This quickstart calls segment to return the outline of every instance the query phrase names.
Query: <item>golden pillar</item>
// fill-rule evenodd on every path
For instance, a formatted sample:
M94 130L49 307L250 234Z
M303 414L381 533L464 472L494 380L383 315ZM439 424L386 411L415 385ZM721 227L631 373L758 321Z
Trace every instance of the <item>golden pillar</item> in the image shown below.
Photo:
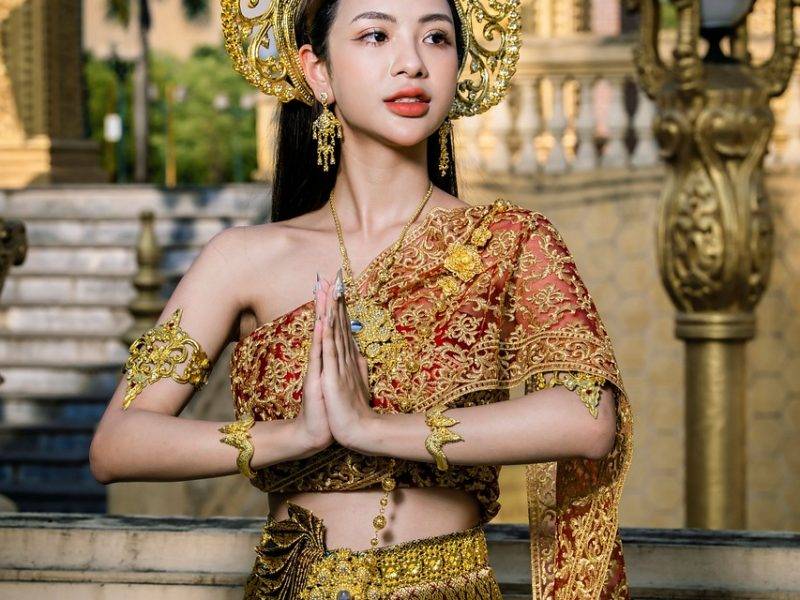
M793 0L776 0L773 54L766 63L754 66L747 50L747 18L753 0L704 0L701 16L701 0L671 0L677 11L677 40L670 66L661 61L657 49L659 26L659 0L626 0L628 9L641 11L641 32L634 54L640 85L659 106L654 128L668 170L659 210L657 249L661 278L677 310L676 335L685 341L686 461L686 526L709 528L746 528L745 461L746 341L755 335L754 308L767 286L772 258L773 225L763 182L763 160L774 123L769 99L784 92L793 69L798 47L794 45ZM701 57L698 48L701 35L709 42L707 55ZM724 53L721 40L728 37L730 52Z
M107 181L107 174L100 168L98 146L92 141L84 139L81 49L81 0L0 0L0 187L20 187L32 183Z

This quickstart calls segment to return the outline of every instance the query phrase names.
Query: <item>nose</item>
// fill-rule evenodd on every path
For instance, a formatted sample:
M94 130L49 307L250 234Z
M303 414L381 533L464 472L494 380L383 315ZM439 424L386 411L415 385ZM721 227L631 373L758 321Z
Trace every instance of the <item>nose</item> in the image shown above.
M395 44L396 52L390 71L391 75L395 76L402 73L414 78L427 75L427 70L418 50L417 44L415 39L401 39L397 37L397 43Z

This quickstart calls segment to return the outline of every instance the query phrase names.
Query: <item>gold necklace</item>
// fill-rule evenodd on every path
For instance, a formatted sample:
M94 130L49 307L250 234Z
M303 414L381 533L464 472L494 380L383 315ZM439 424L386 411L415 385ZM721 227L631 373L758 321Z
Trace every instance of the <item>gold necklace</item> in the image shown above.
M411 224L416 220L432 193L434 183L430 182L427 191L411 218L403 228L397 241L393 244L387 257L383 259L377 279L377 285L374 280L366 297L357 299L351 306L348 300L348 293L356 293L353 274L343 237L342 228L335 207L335 195L333 189L330 194L329 204L335 224L343 268L343 275L345 286L345 300L351 320L351 331L355 334L356 340L369 365L370 379L370 389L376 377L375 366L380 362L393 371L402 361L410 371L414 372L419 369L419 365L410 353L405 339L397 331L390 312L386 306L388 300L384 285L388 281L390 268ZM388 495L396 487L396 481L393 476L396 460L392 456L389 461L389 474L380 481L384 493L380 500L379 513L373 519L372 523L375 533L369 544L374 548L379 544L378 532L386 526L385 510L388 503ZM379 304L373 299L380 292Z
M352 269L344 242L341 224L335 206L335 193L331 191L329 205L335 223L343 267L343 275L345 286L345 300L351 320L351 329L362 353L368 362L371 384L377 379L376 364L382 364L387 371L395 372L400 366L404 366L412 373L419 371L419 364L409 351L404 337L397 331L390 312L387 307L388 297L384 284L388 281L390 269L410 227L417 218L430 197L434 188L431 181L426 192L411 218L403 228L397 241L391 246L389 254L382 260L377 278L371 282L371 288L366 295L353 301L349 296L356 293Z

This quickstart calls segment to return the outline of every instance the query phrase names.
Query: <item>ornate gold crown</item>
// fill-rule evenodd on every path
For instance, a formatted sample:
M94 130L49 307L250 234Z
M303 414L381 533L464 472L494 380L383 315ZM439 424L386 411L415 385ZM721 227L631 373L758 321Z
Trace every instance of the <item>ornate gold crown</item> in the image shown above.
M312 107L315 100L313 93L305 78L301 67L294 26L297 21L297 11L304 9L309 0L221 0L222 22L226 49L233 59L234 68L254 86L266 94L273 95L283 102L298 99ZM520 47L521 17L519 11L520 0L454 0L462 28L464 55L460 68L457 89L449 114L450 119L479 114L501 101L516 70Z

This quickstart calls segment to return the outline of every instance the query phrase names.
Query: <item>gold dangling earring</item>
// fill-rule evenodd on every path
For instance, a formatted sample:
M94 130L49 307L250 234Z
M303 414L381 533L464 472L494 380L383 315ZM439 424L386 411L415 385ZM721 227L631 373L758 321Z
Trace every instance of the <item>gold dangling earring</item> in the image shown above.
M335 164L334 146L336 138L342 139L342 125L333 112L327 108L327 93L321 92L321 99L323 107L322 112L313 123L312 132L313 139L317 141L317 164L323 166L323 170L327 172L329 169L329 164Z
M447 140L449 135L452 130L452 122L447 116L439 129L439 143L440 147L439 168L440 172L443 177L445 176L449 167L449 155L447 149Z

